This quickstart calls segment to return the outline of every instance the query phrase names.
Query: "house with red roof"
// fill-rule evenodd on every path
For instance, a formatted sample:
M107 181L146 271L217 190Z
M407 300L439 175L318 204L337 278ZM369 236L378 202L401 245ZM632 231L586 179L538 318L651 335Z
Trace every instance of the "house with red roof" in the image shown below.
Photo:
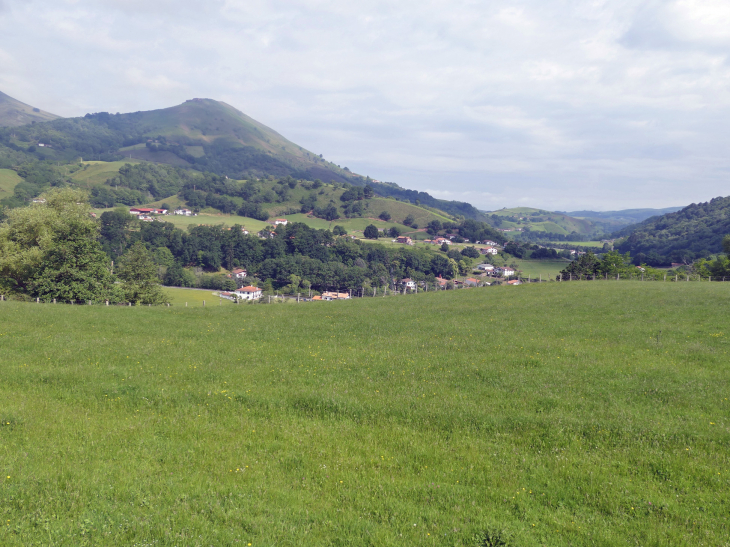
M262 294L262 289L252 286L248 286L235 290L236 297L242 300L255 300L261 298Z

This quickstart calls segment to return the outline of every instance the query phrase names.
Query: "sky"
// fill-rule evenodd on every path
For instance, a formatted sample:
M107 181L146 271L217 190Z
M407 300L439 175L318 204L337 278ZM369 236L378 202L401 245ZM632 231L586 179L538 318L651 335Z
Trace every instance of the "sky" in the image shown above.
M296 143L358 173L448 199L467 201L486 211L522 205L552 210L651 208L679 206L728 194L730 98L730 3L726 0L603 1L531 0L506 2L419 0L286 0L0 0L0 90L19 100L64 117L100 111L124 112L165 108L197 96L225 101Z

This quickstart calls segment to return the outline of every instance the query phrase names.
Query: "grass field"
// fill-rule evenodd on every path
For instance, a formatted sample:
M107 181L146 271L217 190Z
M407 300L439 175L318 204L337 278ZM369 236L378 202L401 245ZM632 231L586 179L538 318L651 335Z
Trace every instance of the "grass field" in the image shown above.
M0 169L0 199L11 196L13 195L13 191L16 185L23 180L14 170L8 169Z
M0 302L0 464L2 545L386 545L482 545L475 537L485 530L506 529L507 546L728 545L730 492L729 297L724 283L575 282L464 290L407 296L284 306L128 307L61 306Z
M205 306L234 305L231 301L219 298L216 291L205 289L194 289L180 288L164 287L163 290L169 297L170 303L174 306L185 307L187 302L188 307L202 307L205 301Z
M87 161L82 164L89 166L72 174L71 179L83 187L89 187L103 184L106 180L115 176L119 173L119 169L126 164L138 164L142 162L134 159L128 159L123 161L110 162L94 161Z

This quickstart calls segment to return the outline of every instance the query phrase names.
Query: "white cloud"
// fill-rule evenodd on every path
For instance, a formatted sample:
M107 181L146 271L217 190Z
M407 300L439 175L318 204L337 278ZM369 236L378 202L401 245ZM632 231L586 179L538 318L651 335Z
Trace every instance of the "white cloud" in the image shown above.
M720 0L601 0L577 3L525 0L508 4L463 1L363 0L356 5L332 0L159 0L38 0L9 4L0 0L0 28L5 56L0 52L3 91L19 99L66 116L93 111L133 111L171 106L195 95L223 99L298 143L356 171L406 186L467 196L478 206L493 208L533 199L536 207L610 208L675 205L725 194L724 178L730 168L724 143L730 105L730 65L728 61L730 6Z

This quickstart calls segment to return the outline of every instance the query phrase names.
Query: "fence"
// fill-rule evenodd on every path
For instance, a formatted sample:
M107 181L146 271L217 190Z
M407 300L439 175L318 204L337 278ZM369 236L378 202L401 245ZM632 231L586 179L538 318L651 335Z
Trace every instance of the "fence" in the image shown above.
M544 278L540 275L536 278L517 276L511 276L513 281L518 281L522 283L554 283L582 281L595 281L614 282L621 281L666 282L680 283L685 282L730 282L730 277L711 276L703 277L697 274L689 274L669 276L665 274L654 275L638 274L608 276L584 275L574 276L570 273L566 276L558 274L552 280L549 275ZM457 290L465 288L477 288L457 279L444 283L429 283L425 282L421 285L416 285L414 289L393 287L363 287L342 293L346 297L322 297L321 300L337 300L357 298L386 297L398 296L443 290ZM91 301L60 301L56 299L37 299L17 298L22 301L49 304L86 305L119 306L127 307L140 306L152 307L152 304L134 304L129 302ZM260 299L246 301L246 303L273 303L289 301L304 302L309 302L313 299L311 290L308 295L304 297L301 292L294 295L263 295ZM223 299L232 300L229 298L212 296L210 303L215 306L215 299L221 305ZM489 278L493 283L502 284L502 280L494 278ZM0 302L8 300L8 296L0 294ZM171 307L171 303L164 303L161 307ZM202 300L202 307L206 307L206 300ZM240 300L234 299L235 304L240 304ZM188 308L188 301L183 305ZM488 283L484 282L479 287Z

